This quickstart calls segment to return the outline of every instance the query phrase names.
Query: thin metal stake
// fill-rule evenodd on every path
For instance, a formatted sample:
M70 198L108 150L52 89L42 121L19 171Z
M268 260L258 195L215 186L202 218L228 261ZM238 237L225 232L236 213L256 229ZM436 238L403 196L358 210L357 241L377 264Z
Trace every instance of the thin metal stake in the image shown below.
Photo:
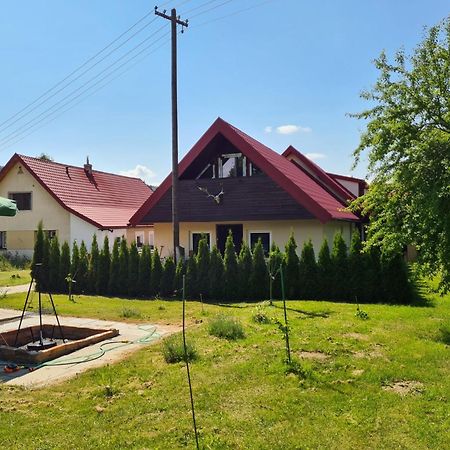
M199 450L199 443L198 434L196 422L194 403L192 386L191 382L189 365L187 353L186 337L185 330L185 306L186 302L185 297L185 275L183 275L183 283L182 298L183 308L182 317L183 315L182 328L183 340L184 354L187 371L188 382L189 386L192 414L193 423L195 434L196 444L197 450Z
M285 294L284 277L283 272L282 265L280 265L280 270L281 284L283 303L284 312L285 326L286 351L287 355L287 360L290 365L291 362L291 356L289 338L289 332L287 314L286 301Z

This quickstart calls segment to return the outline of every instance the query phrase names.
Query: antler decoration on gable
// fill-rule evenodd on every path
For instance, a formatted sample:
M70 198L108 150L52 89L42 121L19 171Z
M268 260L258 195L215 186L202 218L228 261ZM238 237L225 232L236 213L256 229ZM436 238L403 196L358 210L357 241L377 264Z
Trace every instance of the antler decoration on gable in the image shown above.
M205 187L197 186L198 189L208 195L206 196L208 197L212 197L217 204L220 204L224 193L223 186L222 186L221 190L218 194L214 195L209 193L208 189Z

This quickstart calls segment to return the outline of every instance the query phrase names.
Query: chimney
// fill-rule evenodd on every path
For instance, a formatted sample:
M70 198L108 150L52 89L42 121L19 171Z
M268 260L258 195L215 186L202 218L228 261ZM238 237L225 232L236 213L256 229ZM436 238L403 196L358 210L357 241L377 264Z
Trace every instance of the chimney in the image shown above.
M87 155L87 160L85 165L84 163L84 170L87 176L92 176L92 166L89 162L89 158Z

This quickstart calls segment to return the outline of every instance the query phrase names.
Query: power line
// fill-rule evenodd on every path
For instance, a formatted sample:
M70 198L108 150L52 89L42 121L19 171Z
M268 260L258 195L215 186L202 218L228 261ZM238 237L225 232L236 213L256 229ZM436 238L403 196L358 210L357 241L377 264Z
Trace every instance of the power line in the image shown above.
M92 92L85 96L75 103L47 121L37 128L31 131L18 139L7 145L1 148L0 150L5 150L20 142L29 136L57 119L66 113L71 110L84 101L93 96L98 92L111 83L122 76L149 56L157 51L161 48L169 43L171 39L166 39L162 44L158 46L153 50L145 55L137 61L129 66L124 70L114 77L110 79L105 83L100 86ZM36 124L29 128L33 128L38 124Z
M209 0L204 3L184 12L181 13L184 15L185 15L202 8L212 3L220 1L221 0Z
M234 0L226 0L221 3L205 10L198 13L192 16L191 16L189 20L191 20L194 18L209 12L214 10L233 1Z
M157 42L161 40L165 35L160 36L159 38L145 47L132 57L127 60L108 74L73 98L59 107L52 113L46 115L45 114L55 108L55 107L69 98L74 94L84 87L88 85L94 80L104 73L109 69L117 64L121 60L135 50L145 42L167 26L163 25L154 33L118 59L82 85L45 110L29 121L15 130L0 141L0 147L14 139L43 120L50 115L59 110L69 103L78 98L85 92L91 89L112 74L140 55ZM44 115L44 118L29 127L26 127L37 120ZM21 131L24 127L26 130Z

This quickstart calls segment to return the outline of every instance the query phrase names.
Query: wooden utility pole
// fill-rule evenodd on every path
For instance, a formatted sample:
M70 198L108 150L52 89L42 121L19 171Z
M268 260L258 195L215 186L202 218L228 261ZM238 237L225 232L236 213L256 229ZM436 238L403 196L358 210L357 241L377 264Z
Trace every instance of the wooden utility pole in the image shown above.
M188 27L188 20L183 21L177 16L175 7L171 11L171 16L167 15L165 10L161 13L155 5L155 14L166 19L171 21L171 71L172 75L171 79L172 99L172 215L173 235L174 257L176 264L181 255L181 249L179 243L179 227L178 204L178 124L177 101L177 25L181 25L183 33L184 27Z

